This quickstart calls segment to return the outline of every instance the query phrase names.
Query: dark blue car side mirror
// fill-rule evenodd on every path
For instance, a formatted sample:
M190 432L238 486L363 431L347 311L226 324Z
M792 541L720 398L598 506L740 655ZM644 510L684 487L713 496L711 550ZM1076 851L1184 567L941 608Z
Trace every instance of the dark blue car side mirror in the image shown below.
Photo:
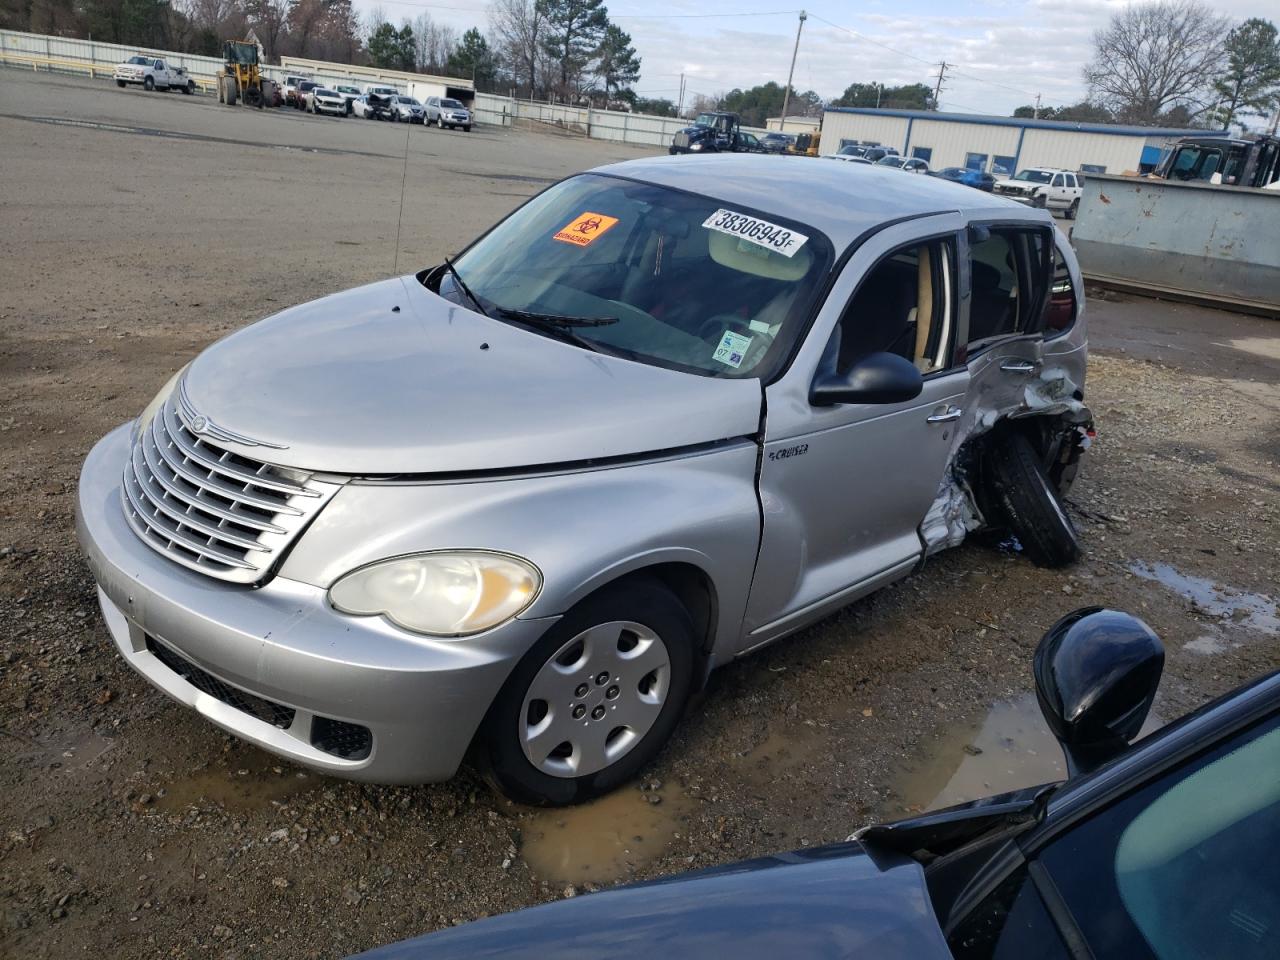
M1163 670L1164 650L1160 639L1145 623L1129 614L1099 607L1079 609L1061 619L1045 633L1035 653L1033 667L1037 696L1044 718L1063 748L1070 776L1088 773L1125 750L1138 733L1149 712Z

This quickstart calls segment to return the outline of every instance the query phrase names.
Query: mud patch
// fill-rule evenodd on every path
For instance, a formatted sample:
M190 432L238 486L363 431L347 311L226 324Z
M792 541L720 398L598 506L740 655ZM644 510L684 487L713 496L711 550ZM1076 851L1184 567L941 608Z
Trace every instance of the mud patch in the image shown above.
M891 800L899 805L885 810L887 817L939 809L1007 791L1066 779L1067 773L1061 748L1043 720L1036 697L1031 694L1013 700L996 703L987 714L967 723L959 723L928 748L920 760L906 767L896 779ZM1155 714L1149 716L1139 735L1139 739L1164 724Z
M1196 607L1207 614L1251 630L1270 635L1280 634L1280 612L1275 601L1266 595L1249 593L1221 585L1211 580L1182 573L1169 564L1134 562L1127 568L1135 575L1143 579L1157 582L1188 600Z
M242 812L263 808L315 788L325 781L322 777L271 762L271 758L264 755L263 759L238 766L209 768L163 786L163 795L157 791L156 809L179 812L191 807L200 808L216 805L229 811Z
M525 830L521 855L534 874L542 879L567 884L606 883L629 876L638 868L658 857L672 840L678 838L692 803L677 786L666 786L659 790L645 792L623 789L591 803L573 808L539 811L529 820Z

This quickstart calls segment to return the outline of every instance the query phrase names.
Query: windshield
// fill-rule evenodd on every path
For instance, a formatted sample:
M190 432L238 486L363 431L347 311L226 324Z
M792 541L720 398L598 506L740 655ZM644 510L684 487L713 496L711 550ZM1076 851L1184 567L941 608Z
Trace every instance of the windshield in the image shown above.
M572 327L572 336L590 349L707 376L766 378L783 363L802 327L831 260L831 245L824 236L800 224L689 193L597 174L584 174L555 185L518 210L457 259L456 269L487 314L501 320L505 311L604 321L601 325ZM475 306L451 276L434 270L441 295L471 309ZM507 314L508 321L548 336L567 335L552 320L539 324Z
M905 162L904 158L893 156L887 156L879 160L877 164L882 165L898 167L902 166Z
M355 94L359 94L358 89L350 86L338 86L333 89L344 94L350 93Z
M1014 180L1040 183L1049 183L1052 178L1052 173L1040 170L1024 170L1015 175Z
M398 101L402 104L412 106L420 106L420 103L415 98L409 97L400 97Z
M150 59L140 56L134 56L128 59L127 63L131 64L146 65L150 63Z
M440 101L441 106L447 108L463 108L463 104L461 102L454 99L445 98Z
M715 126L718 118L715 114L707 113L698 114L694 121L694 126L711 127Z

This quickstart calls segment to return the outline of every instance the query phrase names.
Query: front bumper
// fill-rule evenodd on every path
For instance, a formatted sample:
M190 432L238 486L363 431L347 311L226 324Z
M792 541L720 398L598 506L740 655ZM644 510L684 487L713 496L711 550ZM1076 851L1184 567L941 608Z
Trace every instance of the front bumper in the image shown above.
M277 576L258 589L231 584L188 570L152 550L128 526L121 507L121 480L130 445L128 424L105 436L91 451L82 470L77 500L76 531L96 582L106 625L123 659L154 686L227 731L291 761L337 776L382 783L415 783L447 780L456 770L492 701L517 661L555 619L514 620L484 634L461 641L441 641L406 633L380 618L346 616L332 609L322 588ZM348 760L313 744L315 730L330 729L333 721L368 729L372 741L367 757ZM246 699L286 708L273 724L242 705ZM206 679L191 682L192 671L170 668L184 662Z

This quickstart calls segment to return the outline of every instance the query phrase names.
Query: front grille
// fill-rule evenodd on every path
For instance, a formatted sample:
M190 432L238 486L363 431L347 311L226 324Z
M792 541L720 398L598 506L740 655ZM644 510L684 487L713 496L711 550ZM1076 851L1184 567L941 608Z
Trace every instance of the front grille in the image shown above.
M181 385L137 436L124 475L122 489L123 508L130 525L145 543L174 561L199 572L235 583L258 583L269 576L276 561L339 487L337 483L316 481L311 474L280 468L239 455L192 431L192 421L201 420L185 402Z
M673 145L680 148L685 148L689 146L689 135L683 132L680 132L674 135Z
M227 684L158 642L148 635L145 640L147 649L163 664L199 690L251 716L282 729L288 728L294 721L295 709L254 695Z
M346 760L363 760L371 754L372 737L369 729L360 725L316 715L312 720L311 735L311 743L317 749Z

